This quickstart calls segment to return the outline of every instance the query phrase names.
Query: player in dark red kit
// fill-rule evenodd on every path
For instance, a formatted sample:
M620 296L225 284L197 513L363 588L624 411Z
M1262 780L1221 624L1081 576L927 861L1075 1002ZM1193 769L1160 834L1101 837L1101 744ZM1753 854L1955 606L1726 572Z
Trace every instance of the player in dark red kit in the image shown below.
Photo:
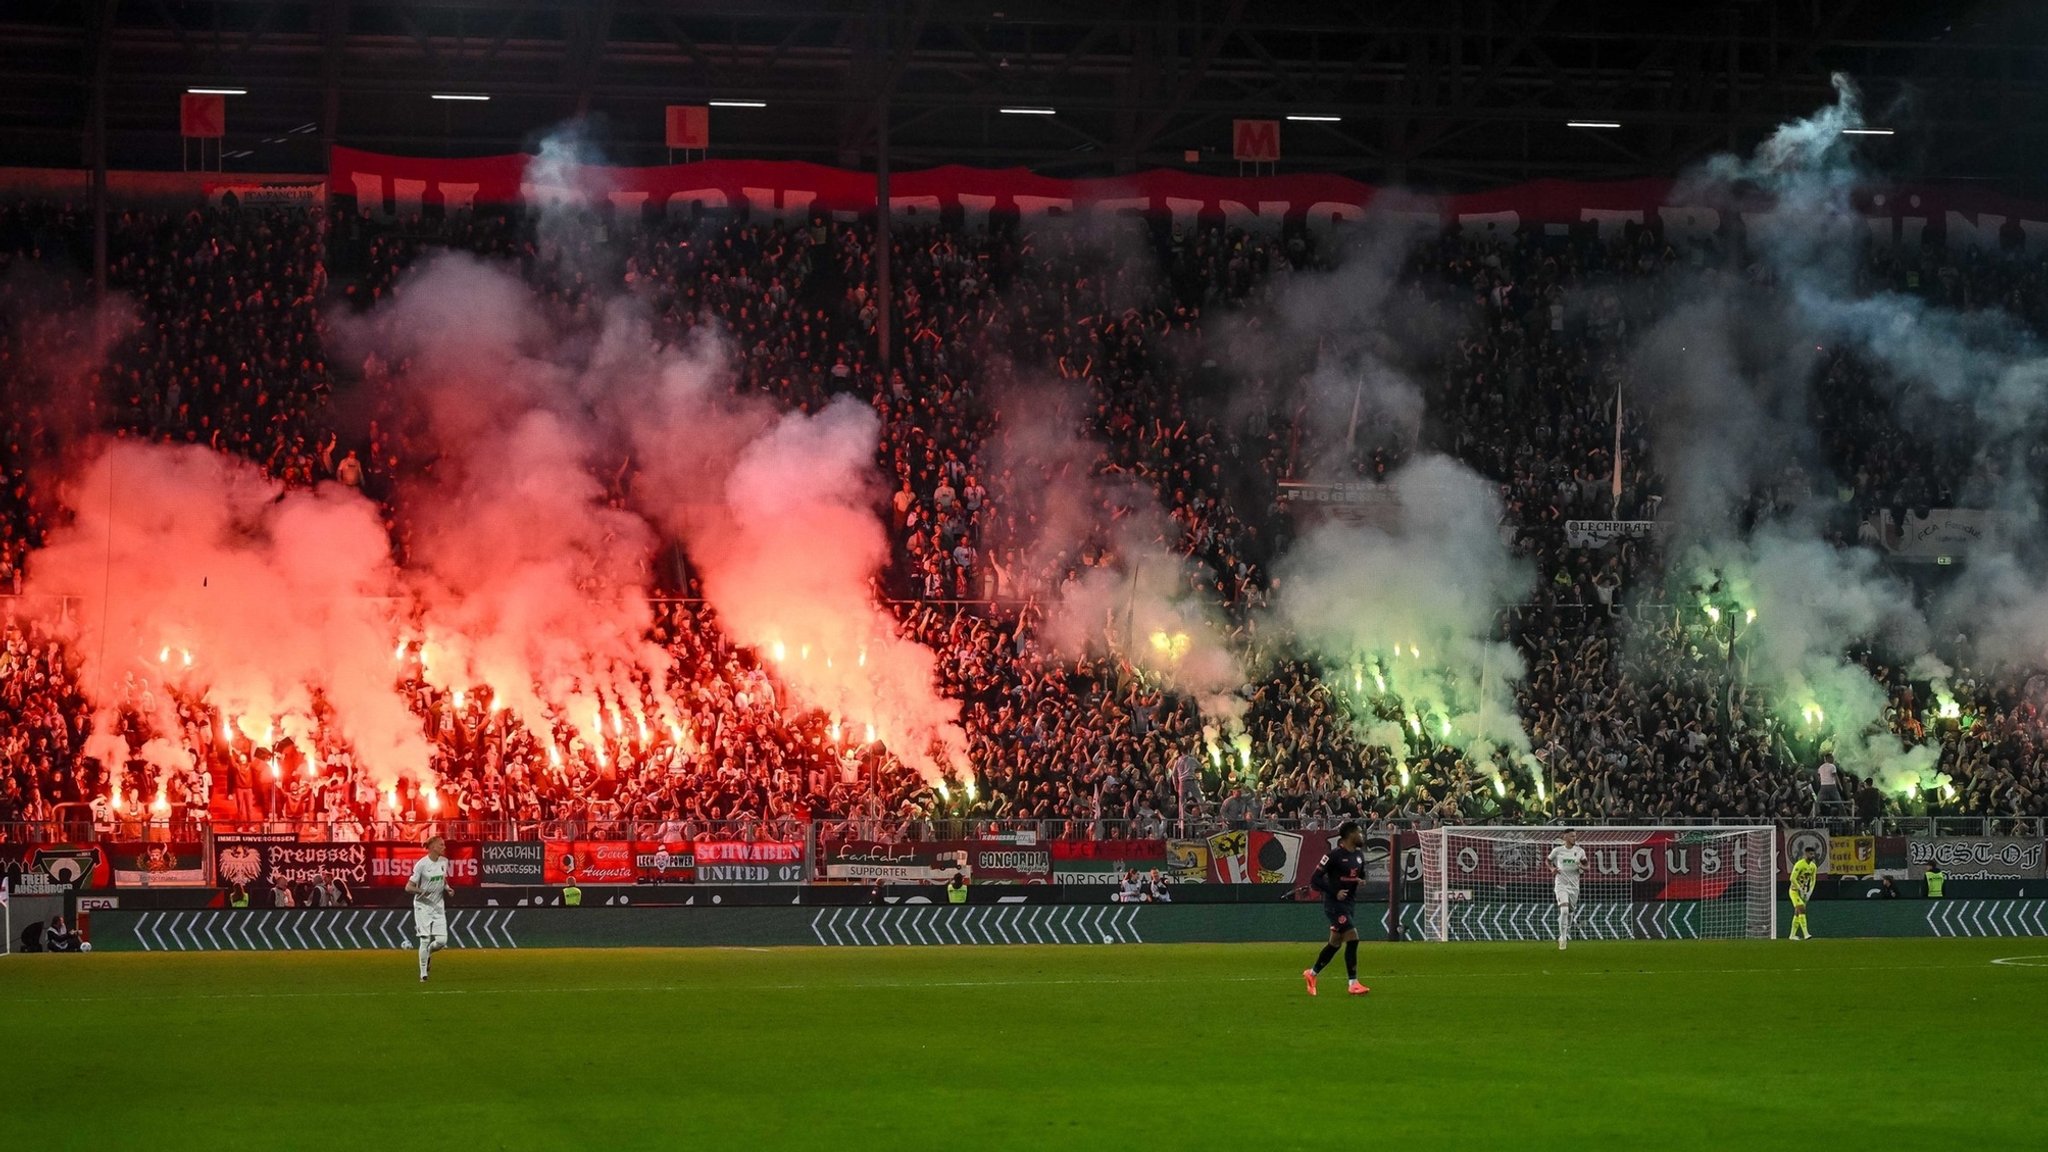
M1353 995L1367 994L1370 989L1358 980L1357 965L1358 935L1354 910L1355 899L1364 875L1363 832L1354 820L1340 826L1336 845L1324 856L1311 880L1311 887L1322 893L1324 913L1329 922L1329 938L1312 967L1303 971L1308 995L1316 996L1318 975L1343 945L1348 976L1348 992Z

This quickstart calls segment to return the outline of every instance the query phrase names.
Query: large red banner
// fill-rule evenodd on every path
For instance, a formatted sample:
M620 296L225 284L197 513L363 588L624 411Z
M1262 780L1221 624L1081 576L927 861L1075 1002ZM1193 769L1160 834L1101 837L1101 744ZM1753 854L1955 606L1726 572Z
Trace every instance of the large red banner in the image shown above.
M1406 193L1380 204L1384 189L1328 174L1226 177L1159 169L1113 178L1065 179L1016 170L945 166L893 175L890 212L899 219L948 217L973 228L995 215L1137 214L1187 224L1200 220L1264 230L1296 223L1317 231L1364 216L1371 206L1421 219L1503 232L1549 225L1590 225L1606 233L1630 223L1659 225L1667 237L1720 231L1769 206L1764 199L1731 200L1702 184L1697 188L1658 178L1611 182L1540 181L1425 200ZM872 211L877 197L873 174L791 161L723 160L650 167L548 167L543 177L524 155L445 159L405 157L335 147L328 180L332 195L351 198L364 210L386 216L601 196L622 214L692 215L709 210L744 212L757 219L806 220L818 214L847 218ZM1912 245L1933 237L1973 246L2024 244L2031 252L2048 246L2048 207L1968 184L1863 189L1854 199L1876 242Z

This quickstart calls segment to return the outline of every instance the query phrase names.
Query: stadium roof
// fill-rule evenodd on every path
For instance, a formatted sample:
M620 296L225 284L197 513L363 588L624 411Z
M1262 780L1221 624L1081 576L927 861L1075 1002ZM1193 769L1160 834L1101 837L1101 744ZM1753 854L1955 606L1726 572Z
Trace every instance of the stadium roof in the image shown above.
M662 106L722 100L763 105L713 109L713 155L797 158L849 165L871 164L885 96L893 162L902 167L957 162L1077 174L1181 164L1192 149L1209 170L1231 170L1231 119L1317 117L1284 124L1282 170L1315 170L1442 187L1469 187L1546 175L1597 178L1669 173L1710 152L1751 144L1775 124L1831 100L1829 73L1844 70L1865 89L1873 121L1897 132L1867 142L1894 173L2032 182L2048 116L2048 5L2016 0L1968 4L1943 0L1389 0L1375 3L1301 0L12 0L0 10L0 154L13 164L80 165L89 155L95 76L104 76L110 166L178 168L177 94L195 86L246 90L228 99L227 170L321 171L328 142L396 152L455 155L517 151L564 118L589 115L610 156L627 163L664 161ZM487 100L433 100L435 93L490 96ZM1052 109L1051 115L1004 114L1003 108Z

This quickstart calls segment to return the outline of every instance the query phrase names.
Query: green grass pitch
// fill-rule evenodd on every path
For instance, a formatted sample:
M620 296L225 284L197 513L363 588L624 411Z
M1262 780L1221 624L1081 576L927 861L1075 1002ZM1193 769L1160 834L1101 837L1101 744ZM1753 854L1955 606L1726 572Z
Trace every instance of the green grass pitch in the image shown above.
M1625 943L1365 946L1360 955L1370 997L1343 996L1341 958L1311 1000L1297 977L1316 945L442 952L431 984L418 984L412 953L28 956L0 958L1 1079L8 1085L8 1128L37 1149L593 1149L1279 1149L1329 1147L1616 1150L2036 1147L2048 1038L2048 940Z

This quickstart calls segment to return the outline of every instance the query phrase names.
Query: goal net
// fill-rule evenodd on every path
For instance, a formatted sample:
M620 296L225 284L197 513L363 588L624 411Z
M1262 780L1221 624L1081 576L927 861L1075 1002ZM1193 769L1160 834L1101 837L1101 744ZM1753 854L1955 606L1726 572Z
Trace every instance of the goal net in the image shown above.
M1586 939L1773 938L1776 933L1777 837L1771 827L1609 827L1572 828L1585 855L1570 936ZM1561 827L1466 826L1431 829L1420 833L1423 938L1437 940L1538 940L1558 938L1560 916L1549 854L1567 829Z

